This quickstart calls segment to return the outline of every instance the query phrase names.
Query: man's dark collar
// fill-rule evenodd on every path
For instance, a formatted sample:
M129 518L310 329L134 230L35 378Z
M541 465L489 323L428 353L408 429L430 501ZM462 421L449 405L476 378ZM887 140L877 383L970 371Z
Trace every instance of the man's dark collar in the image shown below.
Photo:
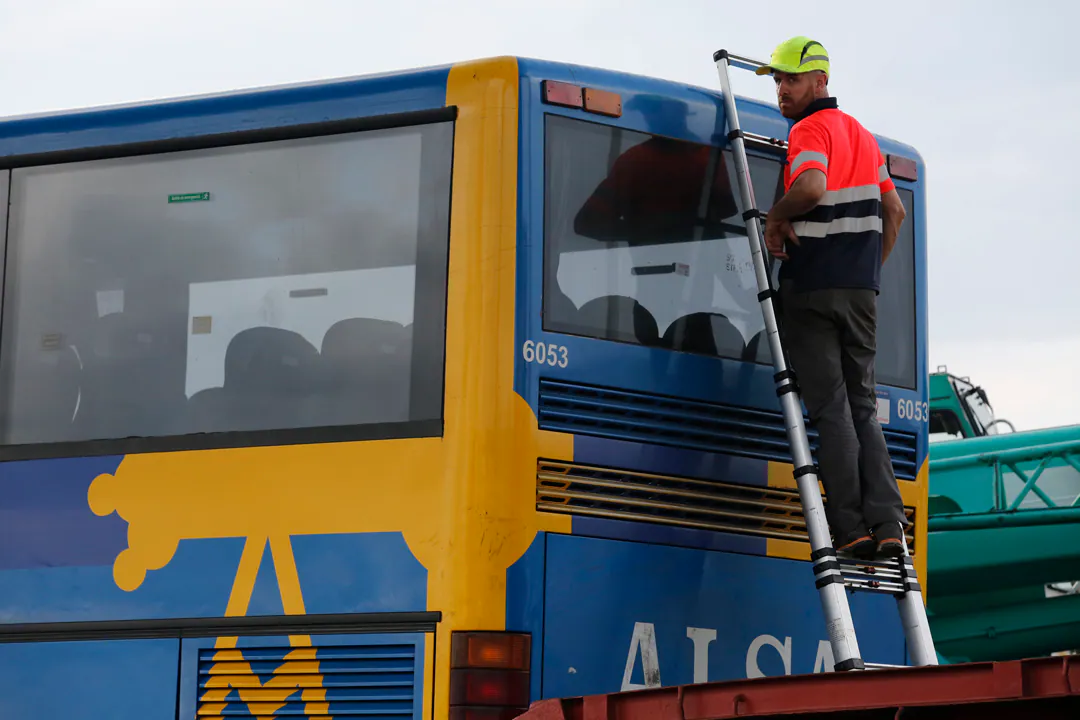
M834 97L817 98L809 104L802 114L795 118L795 122L801 121L818 111L826 109L838 109L837 99Z

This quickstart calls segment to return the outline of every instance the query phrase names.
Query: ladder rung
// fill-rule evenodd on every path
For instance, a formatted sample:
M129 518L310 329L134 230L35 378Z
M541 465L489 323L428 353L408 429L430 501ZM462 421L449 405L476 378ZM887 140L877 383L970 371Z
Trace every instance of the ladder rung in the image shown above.
M899 575L902 569L904 562L904 557L886 560L862 560L857 558L842 556L837 557L838 564L843 568L849 568L855 570L863 571L871 574L892 573Z
M841 572L847 575L860 577L864 577L868 579L889 580L900 581L904 577L898 569L882 569L870 568L848 567L841 565Z
M751 71L755 71L768 63L762 61L728 52L727 55L729 65L742 69Z
M906 669L911 666L905 665L901 665L887 664L864 662L864 669L870 670L893 669Z
M874 592L896 596L905 594L905 590L903 584L892 582L868 581L845 578L844 579L844 585L854 591Z
M869 582L890 583L895 583L899 584L903 582L903 578L897 574L872 574L868 573L842 570L841 573L846 579L861 580Z
M841 566L841 572L846 576L864 578L869 580L892 581L901 581L903 577L899 570L890 569L886 570L855 568Z
M742 132L745 143L766 146L771 148L784 149L788 148L788 143L783 140L745 131Z
M848 558L837 558L842 578L845 586L853 590L875 592L896 595L904 595L906 590L902 568L903 559L899 558L891 561L864 561Z

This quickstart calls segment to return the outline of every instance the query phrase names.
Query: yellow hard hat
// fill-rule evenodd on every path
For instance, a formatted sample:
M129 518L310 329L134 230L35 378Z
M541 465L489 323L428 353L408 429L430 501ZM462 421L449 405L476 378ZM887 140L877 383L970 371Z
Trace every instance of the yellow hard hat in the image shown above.
M805 36L796 36L785 41L775 48L770 59L770 63L756 70L756 74L761 75L771 74L775 71L795 74L819 70L828 74L830 67L827 52L820 43Z

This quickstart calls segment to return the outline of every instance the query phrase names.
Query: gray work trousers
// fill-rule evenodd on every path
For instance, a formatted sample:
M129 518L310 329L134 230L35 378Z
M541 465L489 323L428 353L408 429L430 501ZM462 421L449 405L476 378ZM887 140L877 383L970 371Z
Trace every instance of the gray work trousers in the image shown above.
M795 293L788 281L780 286L783 341L813 427L819 434L818 464L827 499L826 515L838 546L865 534L867 530L885 522L908 524L903 513L903 504L882 430L877 419L874 366L876 350L876 293L868 289L829 289Z

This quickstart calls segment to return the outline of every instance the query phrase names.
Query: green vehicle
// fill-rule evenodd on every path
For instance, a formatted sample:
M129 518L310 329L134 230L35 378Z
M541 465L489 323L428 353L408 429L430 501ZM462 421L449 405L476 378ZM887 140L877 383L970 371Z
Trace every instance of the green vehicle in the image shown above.
M984 389L941 368L930 376L930 419L928 554L928 612L937 649L943 662L1004 660L1080 650L1080 495L1080 425L1017 431L1011 422L996 417Z
M937 372L930 375L929 391L930 395L930 441L934 443L952 439L969 438L1001 434L1003 426L1007 426L1011 432L1016 432L1015 427L1007 420L995 418L984 389L972 384L969 378L951 375L943 365Z

